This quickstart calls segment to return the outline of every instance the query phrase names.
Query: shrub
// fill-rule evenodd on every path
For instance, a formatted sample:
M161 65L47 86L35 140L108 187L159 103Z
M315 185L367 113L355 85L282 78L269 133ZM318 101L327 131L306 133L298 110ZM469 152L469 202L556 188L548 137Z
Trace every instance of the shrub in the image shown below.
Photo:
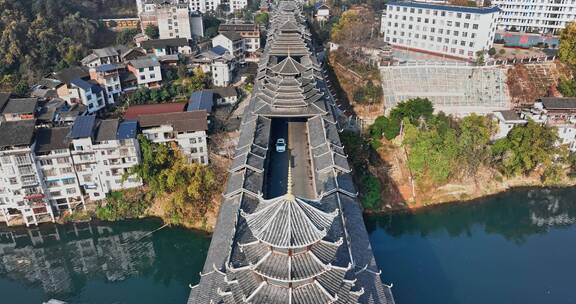
M362 177L361 183L362 193L361 201L364 208L370 210L377 210L380 208L382 201L381 193L382 191L382 186L380 180L376 177L370 173L368 173Z

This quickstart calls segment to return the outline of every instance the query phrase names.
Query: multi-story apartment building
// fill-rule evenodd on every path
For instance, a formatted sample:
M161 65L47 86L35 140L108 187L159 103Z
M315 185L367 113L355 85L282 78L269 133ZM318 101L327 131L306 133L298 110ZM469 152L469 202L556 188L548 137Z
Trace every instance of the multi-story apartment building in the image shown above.
M258 58L258 55L255 53L261 48L260 33L260 27L256 24L219 24L219 33L222 34L227 33L234 32L238 34L243 38L244 42L244 48L246 53L251 57Z
M212 47L222 46L225 49L240 62L244 62L245 54L245 47L244 40L241 35L236 32L224 32L212 38Z
M93 49L91 54L85 57L81 61L82 65L89 67L95 67L99 65L121 63L121 54L129 49L128 48L120 45L121 46L116 46L103 48L99 49Z
M103 193L106 193L127 188L134 188L142 185L141 179L134 175L128 176L130 168L134 167L140 163L140 151L139 144L136 138L137 128L137 123L134 121L121 122L117 119L100 120L96 127L93 138L93 148L96 153L97 169Z
M69 105L82 104L87 107L87 110L90 114L96 112L104 108L106 104L105 93L98 83L90 79L89 71L87 67L71 67L53 74L53 76L59 83L55 85L55 90L58 97L66 101Z
M3 220L9 224L15 220L21 220L27 225L54 220L54 215L41 180L41 176L35 164L34 148L35 144L34 140L35 120L20 120L22 121L4 122L0 125L0 212Z
M469 7L408 1L394 1L387 4L382 16L381 32L384 36L384 40L394 46L409 49L470 60L475 58L478 51L486 51L492 47L500 11L499 7Z
M222 4L222 0L190 0L188 1L191 12L192 11L196 11L204 13L212 11L216 11L218 8L218 6Z
M143 135L153 142L165 144L168 143L176 143L184 154L188 157L190 161L205 164L209 163L208 154L208 149L206 139L206 132L208 128L207 119L207 113L204 109L200 111L180 112L156 114L146 114L138 116L138 121Z
M122 88L120 78L120 72L125 70L125 65L121 64L104 64L90 69L90 75L91 79L100 85L104 90L106 100L108 104L113 104L117 102L122 92Z
M181 38L191 39L193 38L191 22L191 14L188 5L183 3L175 4L166 3L156 6L156 13L160 39Z
M35 160L48 194L48 198L51 204L60 212L67 211L71 212L76 209L85 207L84 200L75 171L70 150L70 140L68 136L72 128L68 126L66 127L44 128L38 129L35 136L36 140L35 151Z
M211 74L211 79L214 86L228 86L232 81L236 67L236 59L226 49L221 46L217 46L209 50L201 53L195 56L193 63L201 68L205 73L210 72Z
M502 11L499 21L499 28L506 30L515 30L525 32L535 32L543 34L559 34L559 31L565 27L568 23L576 20L576 1L572 0L541 0L537 1L525 0L495 0L491 3L498 5Z
M127 66L128 71L132 73L136 77L137 85L140 87L144 87L153 88L161 86L162 77L161 70L161 66L156 56L150 56L146 57L128 61Z
M105 198L105 195L111 191L141 186L141 180L135 176L129 176L124 180L124 174L133 166L138 165L140 161L139 152L139 146L136 139L136 125L132 122L119 123L116 119L99 121L93 115L78 117L72 127L70 134L72 149L71 153L79 182L92 201Z

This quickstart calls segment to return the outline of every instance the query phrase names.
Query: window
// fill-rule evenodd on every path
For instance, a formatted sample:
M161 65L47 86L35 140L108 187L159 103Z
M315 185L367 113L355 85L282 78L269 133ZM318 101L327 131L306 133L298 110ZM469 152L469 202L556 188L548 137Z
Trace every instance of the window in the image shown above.
M196 144L196 138L190 138L189 142L190 140L190 144Z
M63 179L62 181L64 185L70 185L75 183L75 180L73 178L69 178L67 179Z
M153 79L155 78L155 74L150 74L150 78Z
M461 18L462 17L462 13L457 13L457 18Z
M60 164L64 164L69 163L69 158L67 157L61 157L57 158L57 163Z
M471 18L471 14L466 14L465 17L465 19L470 19Z
M18 183L17 179L14 177L13 177L9 179L9 183L12 185L14 185Z
M455 26L458 27L460 27L460 22L455 22Z
M469 27L469 23L464 23L463 25L465 29L468 29Z
M44 160L40 160L40 164L43 166L50 165L52 165L52 159L46 159Z
M150 71L154 71L154 67L149 67L148 70Z
M65 174L72 173L73 171L72 167L68 167L64 168L61 168L60 170L61 174Z
M141 75L140 78L140 80L145 80L145 75Z
M139 72L141 73L144 72L144 68L139 68Z
M76 193L76 189L74 188L67 188L66 191L67 194L74 194Z
M478 24L473 24L473 28L472 26L473 29L478 29Z

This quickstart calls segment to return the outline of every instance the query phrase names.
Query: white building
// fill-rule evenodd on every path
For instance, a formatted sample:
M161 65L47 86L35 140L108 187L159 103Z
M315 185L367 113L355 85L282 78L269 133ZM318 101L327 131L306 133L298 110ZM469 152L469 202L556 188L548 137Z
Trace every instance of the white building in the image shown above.
M493 141L499 139L506 137L513 128L518 125L523 125L527 123L527 120L521 117L520 113L512 110L504 110L502 111L497 111L493 113L494 117L498 124L498 129L496 133L492 137Z
M325 21L327 21L330 17L330 9L326 4L322 2L318 2L315 6L315 19L320 22Z
M128 71L132 73L136 77L137 85L140 87L144 87L153 88L161 86L162 77L161 70L161 65L156 56L149 56L147 57L131 60L128 62L127 67Z
M210 50L200 53L193 59L193 63L200 67L205 73L210 72L213 85L216 86L227 86L231 84L233 80L235 69L236 71L236 60L226 49L221 46L216 46Z
M381 32L384 36L384 40L394 46L409 49L465 59L474 59L478 51L487 51L492 47L500 11L498 7L491 7L479 8L406 1L389 2L382 16Z
M179 54L188 55L192 55L192 49L188 42L188 39L184 38L172 38L170 39L156 39L143 41L139 44L147 53L156 55L157 57L163 56Z
M47 190L48 198L51 204L60 212L66 211L71 212L79 208L83 209L85 208L83 195L81 191L69 148L70 142L68 135L72 127L59 127L57 128L42 128L37 131L36 135L35 156L36 164L41 174L44 185Z
M159 39L181 38L192 39L193 35L192 24L190 19L191 15L188 5L184 4L164 4L156 6L156 15L159 32Z
M141 182L136 176L130 176L123 182L123 175L131 167L140 163L139 148L136 139L136 125L132 122L122 122L128 124L124 127L120 127L117 120L111 120L97 121L94 115L78 117L72 127L70 134L72 149L71 154L80 185L91 200L97 200L104 199L107 193L111 191L141 186Z
M220 46L224 48L240 62L242 63L244 61L244 57L245 47L244 40L238 33L234 32L224 32L212 38L212 47Z
M559 34L559 31L565 27L570 22L576 20L576 1L570 0L538 1L519 0L495 0L491 3L497 5L502 10L499 21L499 27L505 30L509 30L513 29L524 32L537 32L543 34Z
M125 70L125 66L121 64L104 64L90 69L90 75L91 79L99 84L104 90L107 103L111 105L116 103L119 99L122 92L122 88L120 78L120 72Z
M46 191L41 182L41 174L37 169L34 153L34 138L35 122L31 119L11 122L3 122L0 126L0 209L0 218L9 225L15 221L22 221L27 225L50 221L54 222L54 215L47 196Z
M261 49L260 33L260 29L259 25L252 23L247 24L220 24L218 30L220 34L233 33L233 35L239 35L243 38L244 42L244 51L251 57L258 60L260 56L256 52Z
M217 105L231 105L235 104L238 100L238 93L235 87L231 86L227 86L229 87L215 87L212 89L214 96L215 101Z
M212 11L216 11L220 5L227 4L229 9L227 12L233 12L241 10L247 6L247 0L232 0L228 1L216 0L187 0L189 4L190 10L194 11L198 11L204 13Z
M152 142L165 144L168 143L176 143L184 154L193 162L208 164L209 160L208 155L208 150L206 138L206 132L208 128L207 117L207 112L204 110L201 111L181 112L155 114L138 115L138 121L143 134Z

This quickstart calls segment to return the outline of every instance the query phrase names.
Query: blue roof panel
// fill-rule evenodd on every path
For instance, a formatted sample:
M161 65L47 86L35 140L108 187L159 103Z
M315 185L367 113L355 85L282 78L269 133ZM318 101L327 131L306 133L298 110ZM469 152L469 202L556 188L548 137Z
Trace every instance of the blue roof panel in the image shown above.
M450 5L436 4L419 2L403 1L392 1L386 5L391 5L409 7L430 9L443 10L448 11L469 13L480 14L486 14L493 13L501 11L497 6L487 7L469 7Z
M225 54L228 50L225 48L219 45L216 46L211 49L212 53L213 52L217 54L217 55L221 55Z
M81 116L77 117L72 127L71 136L72 139L92 137L93 130L96 120L96 115L88 115L86 116Z
M207 113L211 113L213 105L213 92L210 90L202 90L200 91L193 92L189 100L187 107L187 112L201 110L206 110Z
M118 128L117 135L117 139L120 140L128 139L132 139L136 138L137 132L137 121L135 120L128 120L120 123Z

